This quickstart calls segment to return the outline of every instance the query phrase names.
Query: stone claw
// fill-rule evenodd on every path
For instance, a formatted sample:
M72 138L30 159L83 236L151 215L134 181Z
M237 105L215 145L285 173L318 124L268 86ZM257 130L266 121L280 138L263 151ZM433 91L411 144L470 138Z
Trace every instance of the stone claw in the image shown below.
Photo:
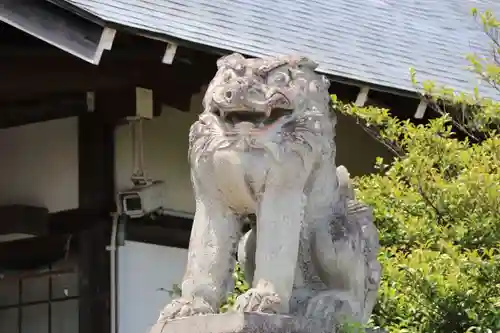
M157 322L163 322L174 319L197 315L211 314L216 313L215 309L207 302L203 299L198 297L191 300L181 298L177 299L165 306L160 315Z
M234 306L234 310L241 312L258 312L265 313L276 314L280 312L281 304L281 300L277 294L272 292L260 290L256 288L252 288L243 294L237 297Z
M325 291L310 300L306 312L306 317L315 320L321 320L326 323L325 325L332 327L346 322L351 323L360 323L362 313L360 304L352 299L352 298L348 293L333 291Z

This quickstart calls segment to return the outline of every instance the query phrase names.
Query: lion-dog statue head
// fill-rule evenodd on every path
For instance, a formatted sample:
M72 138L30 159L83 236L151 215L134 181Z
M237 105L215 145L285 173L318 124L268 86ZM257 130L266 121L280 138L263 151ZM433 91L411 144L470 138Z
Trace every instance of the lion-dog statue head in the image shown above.
M318 64L304 57L284 56L280 57L248 59L239 54L232 54L217 60L218 71L208 87L203 102L203 112L190 131L190 158L202 158L211 151L229 148L247 152L252 149L265 149L278 159L280 152L287 149L301 150L301 155L320 149L326 144L333 145L335 117L330 111L329 83L327 79L314 71Z

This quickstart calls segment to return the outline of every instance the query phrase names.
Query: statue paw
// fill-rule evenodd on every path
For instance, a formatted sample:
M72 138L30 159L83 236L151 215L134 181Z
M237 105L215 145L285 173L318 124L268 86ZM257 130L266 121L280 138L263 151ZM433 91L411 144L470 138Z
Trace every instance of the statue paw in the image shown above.
M306 317L311 318L315 318L330 321L330 324L336 323L338 324L347 321L359 322L361 319L361 305L350 297L347 293L330 291L326 291L318 295L310 300L306 312Z
M196 315L211 314L216 313L213 307L207 302L203 299L198 297L190 300L181 298L174 300L166 306L162 311L158 320L158 322L166 321L178 318L187 317Z
M256 288L252 288L243 294L237 297L234 307L235 310L241 312L258 312L275 314L280 312L281 306L281 300L277 294L269 291L261 290Z

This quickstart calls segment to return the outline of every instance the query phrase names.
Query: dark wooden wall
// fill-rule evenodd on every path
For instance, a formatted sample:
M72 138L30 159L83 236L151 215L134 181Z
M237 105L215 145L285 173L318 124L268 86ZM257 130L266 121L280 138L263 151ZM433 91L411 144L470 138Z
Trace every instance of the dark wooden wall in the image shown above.
M188 110L192 94L200 91L202 85L208 83L215 72L215 56L179 47L173 65L168 65L161 62L166 47L165 43L118 32L112 50L105 52L99 66L92 65L6 25L0 23L0 122L0 129L66 117L78 116L79 196L79 209L49 214L43 227L35 228L40 237L19 241L0 243L0 267L30 269L48 264L64 256L70 238L70 249L78 257L79 291L79 333L108 333L110 329L110 254L106 247L110 244L112 222L110 213L114 211L114 127L126 116L135 113L135 86L152 89L155 101L155 113L159 114L161 104L166 104L182 110ZM176 246L187 247L191 224L163 226L160 233L142 228L139 222L129 224L131 238L147 240L152 234L161 235L157 241ZM87 92L93 92L95 97L95 109L90 113L87 107Z
M114 204L114 131L118 118L107 116L108 111L112 110L120 95L99 91L95 94L95 111L81 115L78 120L79 190L79 210L94 212L94 218L88 221L86 228L78 234L79 248L78 252L80 301L79 328L79 333L99 333L110 332L110 253L106 250L111 241L111 229L112 225L111 212L115 211Z
M116 100L116 106L108 109L107 113L123 113L123 104L130 103L135 86L139 86L154 90L155 105L166 104L182 110L187 110L193 93L199 92L202 85L208 83L215 72L215 56L179 47L173 65L168 65L161 62L167 43L118 32L115 38L112 50L104 52L100 65L96 66L88 63L6 25L0 24L2 31L0 38L0 101L0 128L20 125L24 123L34 122L83 114L86 110L86 92L97 91L121 92L121 98Z

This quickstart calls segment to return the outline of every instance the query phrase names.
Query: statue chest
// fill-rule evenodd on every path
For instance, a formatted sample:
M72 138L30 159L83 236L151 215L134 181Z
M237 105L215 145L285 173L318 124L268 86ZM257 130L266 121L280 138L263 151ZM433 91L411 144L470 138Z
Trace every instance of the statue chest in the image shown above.
M256 213L260 194L264 191L267 172L273 163L272 159L261 151L249 152L244 152L229 150L222 150L214 153L213 158L213 166L215 181L217 185L219 193L232 209L238 213L245 214Z

